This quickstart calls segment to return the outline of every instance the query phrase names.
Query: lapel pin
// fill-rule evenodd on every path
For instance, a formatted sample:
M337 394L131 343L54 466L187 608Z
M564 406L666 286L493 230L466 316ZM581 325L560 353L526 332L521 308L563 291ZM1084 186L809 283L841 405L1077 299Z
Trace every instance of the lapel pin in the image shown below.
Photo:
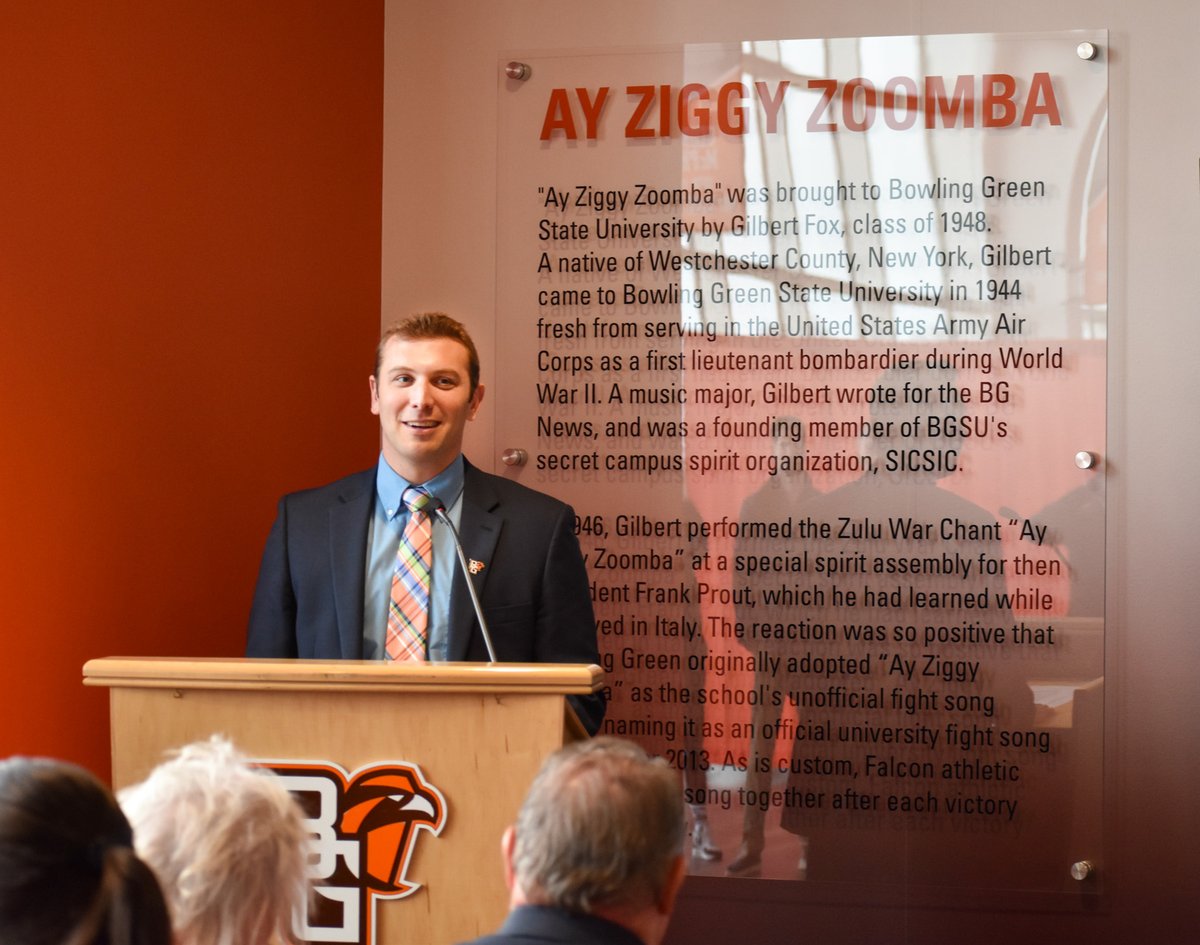
M483 562L473 559L469 561L468 571L474 576L484 570L485 566Z

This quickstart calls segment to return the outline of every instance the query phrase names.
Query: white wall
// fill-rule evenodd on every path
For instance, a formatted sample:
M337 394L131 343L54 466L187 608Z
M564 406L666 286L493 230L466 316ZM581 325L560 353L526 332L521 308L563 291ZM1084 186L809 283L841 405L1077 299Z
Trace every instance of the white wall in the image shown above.
M1200 350L1198 172L1200 125L1193 111L1200 70L1193 48L1200 35L1200 5L1191 0L1006 0L862 0L853 4L695 0L617 0L584 5L558 0L445 0L437 5L391 0L387 3L382 298L384 319L429 307L452 311L473 327L486 365L490 362L498 313L494 310L496 63L508 54L818 36L1106 29L1110 32L1110 197L1107 730L1115 816L1106 838L1112 913L1080 921L1026 917L980 923L998 929L1054 928L1056 941L1126 941L1136 931L1158 930L1156 941L1170 942L1199 917L1191 862L1200 840L1195 807L1200 781L1200 690L1195 598L1200 572L1200 512L1193 472L1200 457L1196 354ZM486 409L469 434L468 449L484 466L495 453L491 414Z

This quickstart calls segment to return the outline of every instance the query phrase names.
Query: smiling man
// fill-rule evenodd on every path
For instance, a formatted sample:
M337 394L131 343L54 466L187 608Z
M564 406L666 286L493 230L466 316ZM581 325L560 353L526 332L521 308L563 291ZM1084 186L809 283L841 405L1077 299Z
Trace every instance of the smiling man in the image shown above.
M484 394L476 348L464 326L445 314L427 312L389 327L378 345L374 375L369 378L370 410L379 418L383 445L377 466L320 488L283 497L263 557L250 618L247 657L456 661L489 659L449 529L433 509L441 505L459 533L499 661L598 663L595 625L586 571L574 530L574 511L561 501L473 467L461 453L466 424L476 416ZM604 701L599 695L574 701L583 724L594 733L603 717Z

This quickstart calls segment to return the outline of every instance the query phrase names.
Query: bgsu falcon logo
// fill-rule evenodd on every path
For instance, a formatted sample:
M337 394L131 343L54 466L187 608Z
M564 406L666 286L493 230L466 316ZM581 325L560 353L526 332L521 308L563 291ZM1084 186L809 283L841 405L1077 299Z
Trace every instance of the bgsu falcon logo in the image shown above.
M376 900L404 898L421 887L407 877L408 866L422 830L439 836L446 819L446 803L439 790L427 781L417 765L403 762L375 763L348 774L339 766L326 762L258 762L277 773L304 810L312 837L311 874L314 880L315 901L308 916L293 917L293 930L299 941L374 944Z

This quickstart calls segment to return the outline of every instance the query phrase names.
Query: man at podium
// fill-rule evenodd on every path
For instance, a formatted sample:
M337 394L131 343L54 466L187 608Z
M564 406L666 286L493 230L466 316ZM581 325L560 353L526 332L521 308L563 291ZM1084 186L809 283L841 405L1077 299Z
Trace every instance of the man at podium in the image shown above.
M283 496L266 544L251 611L246 651L248 657L422 661L599 662L595 624L585 566L575 533L573 508L556 499L476 468L461 454L465 425L476 416L484 394L477 351L464 325L443 313L411 315L385 331L377 349L374 375L369 378L371 412L379 417L383 444L377 466L324 486ZM604 715L602 694L572 698L585 728L595 733Z

